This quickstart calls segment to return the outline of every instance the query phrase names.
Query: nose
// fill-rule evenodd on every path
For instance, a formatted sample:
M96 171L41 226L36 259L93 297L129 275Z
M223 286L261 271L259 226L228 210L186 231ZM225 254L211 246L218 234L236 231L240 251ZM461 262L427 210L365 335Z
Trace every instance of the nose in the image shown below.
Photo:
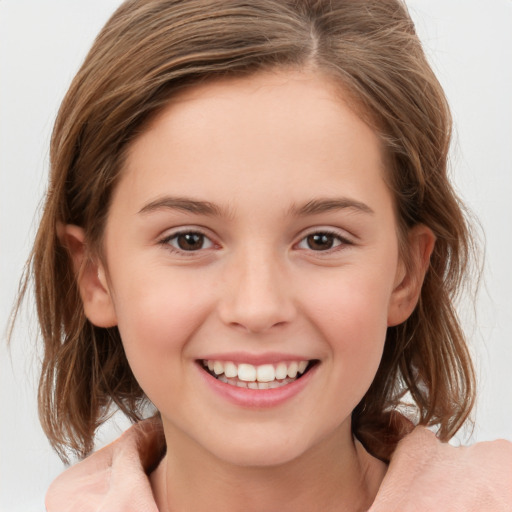
M262 333L274 328L283 326L292 321L296 311L293 300L292 288L289 276L285 269L286 265L269 250L265 251L246 251L227 266L224 278L223 296L219 304L219 315L224 323L251 333Z

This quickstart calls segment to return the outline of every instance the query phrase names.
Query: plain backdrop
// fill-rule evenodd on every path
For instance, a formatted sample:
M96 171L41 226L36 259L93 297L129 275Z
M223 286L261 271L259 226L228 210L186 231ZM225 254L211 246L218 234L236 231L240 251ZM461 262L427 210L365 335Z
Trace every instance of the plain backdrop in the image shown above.
M0 511L44 511L43 499L46 487L64 467L49 447L37 420L36 393L38 362L33 306L29 304L8 350L5 341L5 331L20 275L35 233L38 216L38 206L46 186L49 138L58 105L97 32L120 2L115 0L0 0L0 330L0 379L1 407L0 440ZM512 385L510 378L512 357L512 0L408 0L408 5L427 54L449 98L455 120L455 135L451 158L451 168L458 191L479 219L486 239L484 275L474 314L469 302L462 304L460 310L475 358L479 380L479 400L475 415L476 425L471 437L460 435L456 441L465 443L504 437L512 440ZM100 431L98 446L116 437L127 424L121 420Z

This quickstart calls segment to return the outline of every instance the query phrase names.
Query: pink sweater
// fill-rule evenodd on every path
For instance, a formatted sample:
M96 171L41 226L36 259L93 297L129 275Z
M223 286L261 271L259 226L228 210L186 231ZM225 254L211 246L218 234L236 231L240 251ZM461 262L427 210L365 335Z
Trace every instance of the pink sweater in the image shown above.
M512 512L512 443L503 440L476 444L470 447L454 447L439 441L427 428L417 427L400 441L393 455L387 472L372 506L368 512ZM158 512L147 474L159 462L164 446L164 438L159 421L152 419L139 423L128 430L117 440L66 471L53 482L48 491L46 501L47 512Z

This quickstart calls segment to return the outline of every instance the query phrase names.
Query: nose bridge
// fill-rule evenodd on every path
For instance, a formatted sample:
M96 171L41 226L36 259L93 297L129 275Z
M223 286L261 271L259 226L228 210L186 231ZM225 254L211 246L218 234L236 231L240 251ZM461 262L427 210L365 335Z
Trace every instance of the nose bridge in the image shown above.
M273 327L287 323L293 315L293 307L290 295L290 290L287 286L286 265L272 247L261 245L256 247L248 245L243 247L233 255L233 260L226 270L226 276L223 299L221 303L221 315L224 322L234 326L242 327L251 332L261 332Z

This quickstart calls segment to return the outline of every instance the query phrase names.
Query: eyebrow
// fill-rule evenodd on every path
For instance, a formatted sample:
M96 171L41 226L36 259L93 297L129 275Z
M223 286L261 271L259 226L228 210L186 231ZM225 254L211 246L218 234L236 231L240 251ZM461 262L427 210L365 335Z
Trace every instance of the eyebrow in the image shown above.
M145 214L160 210L164 210L168 209L173 210L180 210L191 213L210 216L216 216L225 217L229 216L227 210L221 208L215 204L207 201L196 200L184 197L174 197L166 196L155 200L145 205L138 213L141 214Z
M354 211L369 214L375 214L374 210L364 203L348 198L328 198L324 199L315 199L308 202L301 206L294 205L290 210L291 215L302 216L313 215L333 211L347 209L356 210Z
M228 210L208 201L202 201L184 197L175 197L165 196L149 203L142 208L138 213L145 214L156 211L169 209L174 210L180 210L191 213L210 216L230 217ZM374 212L369 206L362 202L347 198L329 198L327 199L315 199L308 202L301 206L293 205L288 212L292 215L299 217L346 209L352 209L359 212L369 214L374 214Z

